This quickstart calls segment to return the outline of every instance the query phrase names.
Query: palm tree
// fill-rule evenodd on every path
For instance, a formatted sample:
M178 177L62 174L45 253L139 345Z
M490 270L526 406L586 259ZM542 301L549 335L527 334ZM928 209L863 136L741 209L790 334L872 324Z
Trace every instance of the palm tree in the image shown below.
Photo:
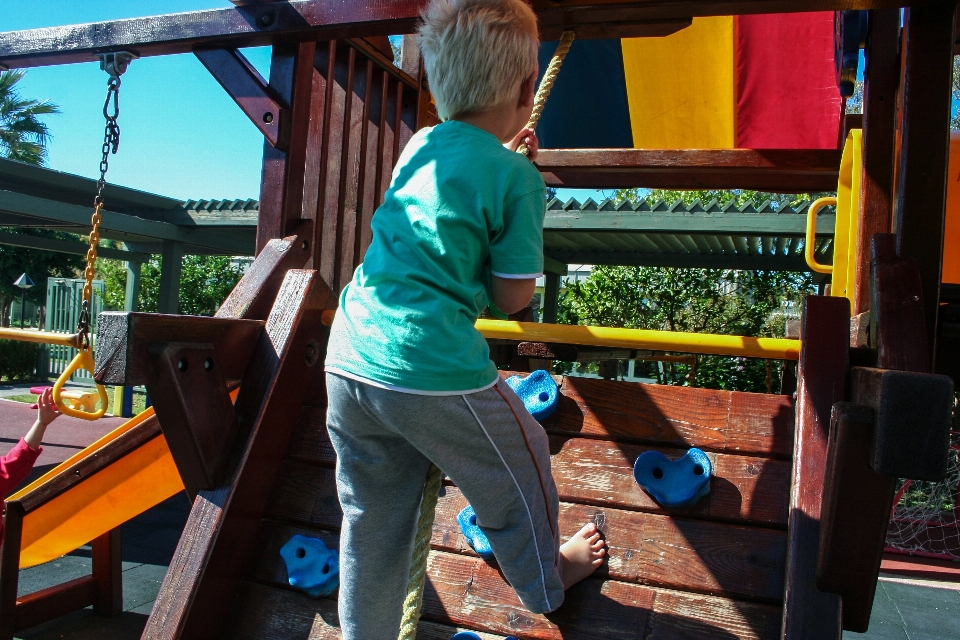
M0 153L11 159L43 166L47 153L46 144L50 136L48 128L38 117L45 115L60 113L59 107L53 103L21 98L15 86L24 76L26 71L20 70L0 72Z

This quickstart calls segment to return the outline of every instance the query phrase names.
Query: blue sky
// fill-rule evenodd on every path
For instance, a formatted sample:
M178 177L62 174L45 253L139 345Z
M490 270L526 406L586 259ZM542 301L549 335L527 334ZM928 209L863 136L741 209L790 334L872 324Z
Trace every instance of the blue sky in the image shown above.
M146 58L134 61L122 78L120 97L121 144L117 156L112 156L108 179L114 183L177 198L258 198L263 137L192 54ZM62 113L45 119L54 137L49 146L48 166L54 169L96 178L104 125L102 110L107 77L96 62L30 69L18 86L24 97L49 100L61 106ZM30 0L0 0L0 29L6 31L231 6L226 0ZM250 61L266 76L269 68L270 48L245 49Z

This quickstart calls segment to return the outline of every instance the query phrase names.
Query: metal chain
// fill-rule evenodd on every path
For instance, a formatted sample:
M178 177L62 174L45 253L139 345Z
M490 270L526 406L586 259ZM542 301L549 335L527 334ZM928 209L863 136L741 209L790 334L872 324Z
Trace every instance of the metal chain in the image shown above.
M88 336L92 296L92 285L95 275L95 265L100 237L99 228L102 221L101 212L103 201L102 195L106 184L106 175L108 171L110 154L116 154L120 140L120 130L117 120L119 113L119 90L121 82L118 76L111 75L108 81L106 98L103 109L103 114L106 121L100 166L100 177L97 183L97 191L94 200L94 209L91 220L91 230L84 274L85 281L82 292L82 305L77 331L84 335L84 342L88 345Z

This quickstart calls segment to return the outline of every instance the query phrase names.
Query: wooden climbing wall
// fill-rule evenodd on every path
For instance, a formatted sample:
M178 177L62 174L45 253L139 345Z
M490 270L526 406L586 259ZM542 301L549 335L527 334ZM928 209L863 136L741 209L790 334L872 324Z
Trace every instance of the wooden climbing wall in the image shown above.
M793 400L779 396L566 378L562 380L560 408L543 423L551 437L552 463L561 498L560 530L572 533L585 521L597 521L607 536L611 558L597 574L568 592L567 601L555 615L543 616L528 613L495 568L474 554L459 531L455 515L467 504L454 485L447 485L439 502L433 537L420 638L448 638L459 628L481 631L495 638L513 634L523 638L779 638L787 549L787 524L794 420ZM341 516L334 480L335 456L326 433L323 397L308 394L259 528L259 556L250 560L234 601L230 638L339 638L335 599L315 600L289 589L279 548L295 533L318 537L336 549ZM661 509L634 482L631 466L640 453L653 448L675 458L690 444L706 449L715 469L711 495L690 509Z

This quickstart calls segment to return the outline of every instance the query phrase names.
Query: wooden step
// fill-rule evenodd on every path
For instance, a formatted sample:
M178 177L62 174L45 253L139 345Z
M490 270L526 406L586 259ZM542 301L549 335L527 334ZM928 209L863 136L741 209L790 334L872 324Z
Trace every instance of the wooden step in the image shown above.
M614 506L634 510L643 510L781 526L786 525L789 493L790 462L783 460L708 452L714 468L711 495L689 509L663 509L637 486L633 476L633 464L642 451L657 450L672 458L678 457L683 453L678 449L627 444L616 444L600 440L551 436L552 469L561 498L565 501ZM306 407L294 433L287 457L305 464L333 467L336 458L326 430L324 410Z
M296 592L246 581L241 581L234 604L233 626L227 637L237 640L339 640L342 636L338 625L337 604L335 600L311 598ZM417 640L449 640L456 632L469 630L463 627L455 627L422 620L417 629ZM480 632L482 640L502 640L504 636Z
M581 505L561 502L560 527L561 532L575 532L586 522L595 521L605 534L609 547L609 560L597 574L623 581L649 584L687 591L776 602L782 598L787 532L774 530ZM338 529L340 524L339 506L332 512L328 502L326 509L314 511L308 518L302 517L305 511L270 509L269 516L278 520L295 520L308 526L300 528L281 527L265 521L263 539L257 548L263 549L263 560L257 562L256 579L285 584L285 575L278 549L295 533L317 536L316 529ZM432 541L433 549L462 554L474 554L460 532L456 516L468 503L456 487L448 487L438 503Z

